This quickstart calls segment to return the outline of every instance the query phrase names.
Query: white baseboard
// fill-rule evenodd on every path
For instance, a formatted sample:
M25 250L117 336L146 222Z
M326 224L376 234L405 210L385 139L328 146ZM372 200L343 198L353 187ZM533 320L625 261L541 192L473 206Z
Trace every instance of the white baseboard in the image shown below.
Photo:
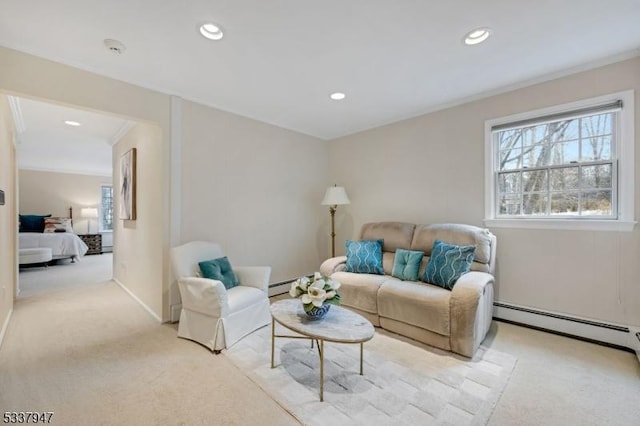
M170 322L174 323L179 321L180 316L182 308L181 304L170 305Z
M155 319L159 322L162 323L162 319L147 305L123 284L118 280L115 278L112 279L130 296L146 311Z
M6 317L1 330L0 331L0 347L2 346L3 340L10 321L12 315L13 309L10 309Z
M640 351L640 341L637 341L635 334L631 332L630 327L625 325L602 322L539 309L516 305L504 302L494 302L494 317L527 325L595 341Z

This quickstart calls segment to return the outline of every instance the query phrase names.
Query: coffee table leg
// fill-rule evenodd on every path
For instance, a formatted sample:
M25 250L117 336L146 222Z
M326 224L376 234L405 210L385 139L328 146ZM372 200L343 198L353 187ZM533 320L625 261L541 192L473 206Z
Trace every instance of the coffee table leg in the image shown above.
M361 342L360 345L360 375L363 375L363 342Z
M275 337L275 322L276 321L272 320L272 327L271 346L271 368L273 368L275 367L274 362L274 357Z
M324 348L323 346L324 340L320 339L319 341L320 351L320 401L323 402L323 397L324 377Z

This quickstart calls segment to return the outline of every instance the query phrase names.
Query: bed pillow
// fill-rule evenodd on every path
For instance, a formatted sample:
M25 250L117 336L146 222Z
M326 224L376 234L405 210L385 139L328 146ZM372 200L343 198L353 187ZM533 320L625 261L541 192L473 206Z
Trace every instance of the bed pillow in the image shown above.
M469 272L472 263L474 259L476 247L474 245L460 246L449 244L436 239L434 243L427 267L422 280L428 283L434 284L449 290L452 290L457 280L463 275Z
M346 272L363 273L377 274L382 275L384 272L382 262L382 251L383 239L378 240L346 241L346 255L347 257L345 269Z
M414 281L418 280L420 266L425 252L419 251L414 251L402 249L397 249L395 255L392 272L392 276L403 280Z
M72 226L70 218L49 217L44 219L44 233L52 233L67 232L72 233L74 232Z
M233 270L227 256L219 258L201 262L199 264L203 277L206 278L221 281L226 289L231 289L239 284L238 278Z
M45 226L44 219L52 216L49 214L47 215L19 215L19 219L20 225L19 232L32 232L43 233Z

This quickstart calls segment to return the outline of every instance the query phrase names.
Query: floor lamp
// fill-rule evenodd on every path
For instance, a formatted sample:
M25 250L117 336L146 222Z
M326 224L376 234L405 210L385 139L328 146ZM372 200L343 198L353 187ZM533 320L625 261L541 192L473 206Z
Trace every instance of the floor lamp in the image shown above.
M344 187L332 186L334 187L329 187L326 192L323 200L321 204L324 205L329 205L329 210L331 218L331 244L332 248L331 257L335 257L335 213L338 205L342 205L351 204Z

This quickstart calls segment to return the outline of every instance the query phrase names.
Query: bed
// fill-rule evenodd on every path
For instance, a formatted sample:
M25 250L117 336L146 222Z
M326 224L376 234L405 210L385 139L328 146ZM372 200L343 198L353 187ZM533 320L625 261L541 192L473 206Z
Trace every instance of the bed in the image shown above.
M30 223L27 227L27 217L34 217L38 215L20 215L21 223L21 231L26 230L31 232L19 232L19 249L48 248L52 250L53 260L69 258L74 262L86 254L88 247L73 231L71 226L72 216L72 209L69 208L69 218L52 218L48 215L41 216L44 225L45 217L47 222L47 228L40 231L37 224L35 228Z
M89 247L74 233L19 233L19 249L38 248L51 248L53 259L57 259L70 258L74 261L85 255Z

